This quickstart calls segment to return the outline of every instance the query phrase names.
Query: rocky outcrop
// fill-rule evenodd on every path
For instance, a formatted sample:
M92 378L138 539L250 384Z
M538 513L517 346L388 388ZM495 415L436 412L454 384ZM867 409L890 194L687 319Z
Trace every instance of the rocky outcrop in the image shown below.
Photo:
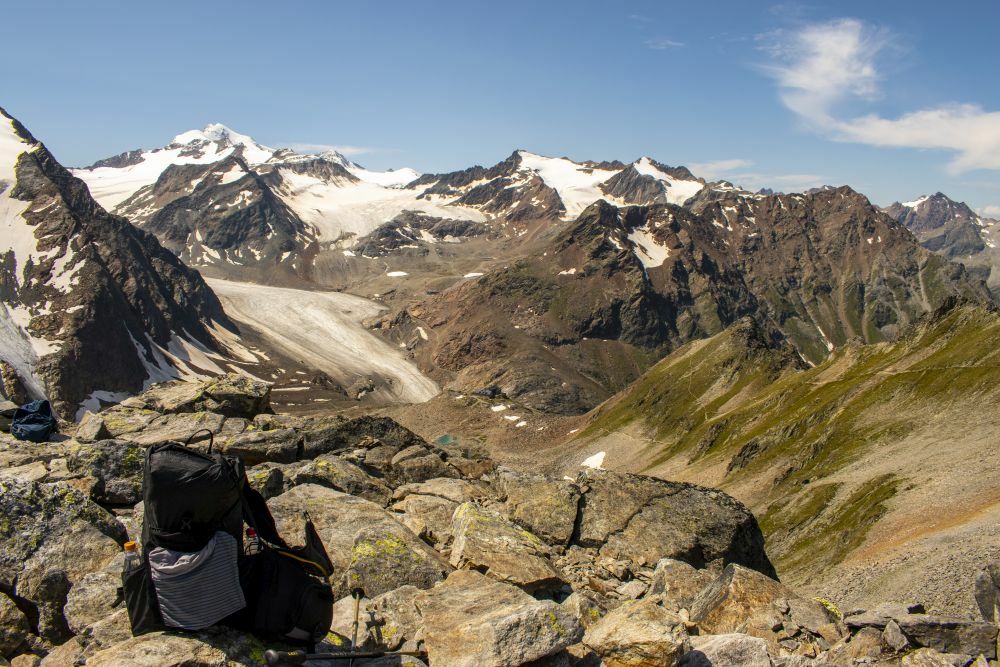
M154 634L132 639L119 598L122 541L141 529L138 480L144 443L160 442L181 418L189 429L208 424L217 431L216 445L244 456L250 483L264 491L281 533L292 543L301 543L304 511L313 521L334 564L335 611L329 639L318 650L340 648L353 623L352 589L363 589L361 639L369 645L414 651L433 665L708 665L838 665L864 658L887 665L932 663L949 655L992 659L997 629L992 623L927 615L917 606L873 610L840 620L833 606L804 598L775 580L755 521L746 508L718 490L595 469L565 481L499 467L475 451L452 445L432 445L387 418L278 417L249 409L236 418L210 412L160 412L185 409L178 385L163 386L95 415L118 439L31 445L0 437L0 655L33 665L43 655L47 664L236 665L260 665L265 645L249 635L222 629L183 635Z
M583 639L584 644L601 658L601 664L609 667L672 667L679 664L681 659L689 651L688 635L681 617L663 606L654 598L624 605L609 613L587 629Z
M417 596L416 605L421 611L425 645L430 663L458 667L514 667L552 655L578 641L583 633L578 621L553 602L537 600L518 588L492 580L473 571L456 571L442 584Z
M803 598L774 580L759 573L738 565L729 565L721 576L700 593L691 604L691 620L709 634L741 632L762 638L767 641L773 650L785 649L813 655L835 643L845 635L844 629L835 615L819 602Z
M0 109L0 130L7 138L3 145L16 147L13 153L0 156L0 197L14 201L8 210L12 218L2 221L9 234L0 248L0 296L7 310L18 313L17 321L4 319L0 324L12 346L5 349L16 353L5 359L17 372L31 396L47 396L62 417L74 417L84 400L140 391L152 374L163 379L179 373L163 353L168 351L187 372L207 371L183 362L185 345L213 353L224 350L211 331L218 326L233 329L219 302L198 273L186 267L151 235L134 228L126 219L109 214L91 198L87 186L61 166L50 152L16 121Z
M758 570L768 576L775 576L774 570L764 551L763 538L754 516L742 504L721 492L693 485L600 470L585 470L576 482L584 488L574 541L582 546L599 548L601 556L629 560L638 565L653 565L663 558L682 560L699 568L737 564Z

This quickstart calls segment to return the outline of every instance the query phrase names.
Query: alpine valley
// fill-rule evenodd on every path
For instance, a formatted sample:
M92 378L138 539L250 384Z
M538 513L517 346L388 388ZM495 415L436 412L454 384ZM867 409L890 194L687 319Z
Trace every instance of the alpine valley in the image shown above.
M334 151L313 154L267 147L218 123L179 134L161 148L133 150L69 170L17 120L0 109L0 369L3 397L18 404L40 397L53 401L66 442L33 447L0 433L0 536L0 656L48 655L41 664L114 664L132 651L157 652L84 612L80 595L102 596L100 561L134 521L137 450L208 428L223 450L240 455L281 522L303 506L330 530L334 561L354 573L366 551L334 529L344 524L375 545L391 542L423 563L420 576L401 566L392 586L374 575L368 609L433 665L718 665L963 664L996 659L996 618L983 620L984 598L1000 602L1000 249L1000 224L939 193L881 208L847 185L793 193L753 192L644 155L633 161L578 161L517 150L495 164L439 174L369 170ZM65 536L86 533L90 570L67 566L57 587L39 558L66 545L30 546L27 528L15 539L6 516L37 511ZM252 648L217 635L198 638L190 662L142 664L254 664ZM448 632L459 621L473 623L479 653L464 657ZM914 650L967 656L970 662L905 662ZM88 494L86 511L57 518L71 490ZM760 654L760 662L711 662L727 651ZM197 662L221 646L244 662ZM531 630L486 630L515 616ZM343 634L347 607L338 602L333 629ZM669 612L677 636L656 629Z

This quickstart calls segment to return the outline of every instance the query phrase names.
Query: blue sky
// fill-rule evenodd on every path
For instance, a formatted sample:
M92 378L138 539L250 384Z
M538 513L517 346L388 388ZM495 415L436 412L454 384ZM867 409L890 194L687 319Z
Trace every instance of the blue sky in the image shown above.
M1000 90L995 43L1000 3L907 1L799 3L733 2L336 2L21 2L5 4L0 54L5 64L0 104L21 120L67 165L81 165L131 148L160 146L182 131L219 121L268 145L335 145L369 168L410 166L421 171L443 171L498 162L516 148L577 159L633 159L645 155L748 186L792 190L824 183L849 184L881 204L939 190L1000 218Z

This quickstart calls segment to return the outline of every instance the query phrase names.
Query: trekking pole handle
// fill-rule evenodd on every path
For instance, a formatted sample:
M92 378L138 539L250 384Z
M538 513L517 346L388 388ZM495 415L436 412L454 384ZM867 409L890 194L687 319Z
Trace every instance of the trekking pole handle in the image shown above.
M266 664L271 667L283 665L304 665L307 659L307 655L305 651L300 650L292 651L278 651L271 649L264 652L264 659Z

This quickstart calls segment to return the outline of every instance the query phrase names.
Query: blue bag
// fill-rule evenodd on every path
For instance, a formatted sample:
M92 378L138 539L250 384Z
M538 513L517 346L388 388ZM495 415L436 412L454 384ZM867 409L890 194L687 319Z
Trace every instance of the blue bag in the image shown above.
M52 433L57 430L57 421L52 415L50 403L46 400L35 400L20 407L15 411L10 430L11 435L20 440L26 440L34 442L46 442Z

